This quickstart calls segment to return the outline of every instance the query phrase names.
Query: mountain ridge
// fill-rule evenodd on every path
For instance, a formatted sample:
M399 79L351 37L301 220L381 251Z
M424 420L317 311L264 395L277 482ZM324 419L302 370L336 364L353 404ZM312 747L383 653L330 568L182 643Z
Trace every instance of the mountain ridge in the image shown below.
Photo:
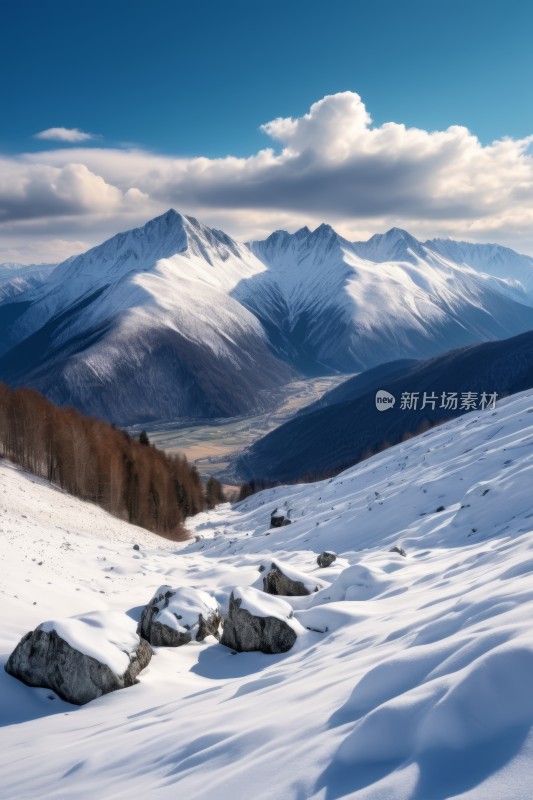
M255 442L236 459L234 469L238 477L247 480L281 482L334 473L351 466L371 454L436 424L445 422L467 412L469 408L460 409L461 393L474 392L478 402L482 392L495 393L500 397L533 388L533 330L510 339L471 345L423 360L393 362L385 364L349 379L326 394L311 406L303 409L293 418ZM394 405L384 412L376 408L375 397L378 390L385 390L396 398ZM457 408L441 408L442 396L455 391L458 398ZM413 409L402 409L401 400L404 394L417 394L417 403ZM423 407L423 393L435 394L436 402Z
M365 243L350 242L325 223L312 230L304 226L294 233L276 231L265 240L246 244L171 208L143 226L119 234L57 266L43 281L0 305L0 378L14 385L32 385L55 401L121 424L184 417L234 416L266 409L278 387L295 376L357 372L398 358L425 358L450 349L490 339L505 338L533 328L533 259L498 249L492 276L490 258L485 271L465 263L457 264L449 256L452 245L422 243L398 227L372 237ZM502 260L507 257L516 277L502 278ZM461 258L475 260L469 249Z

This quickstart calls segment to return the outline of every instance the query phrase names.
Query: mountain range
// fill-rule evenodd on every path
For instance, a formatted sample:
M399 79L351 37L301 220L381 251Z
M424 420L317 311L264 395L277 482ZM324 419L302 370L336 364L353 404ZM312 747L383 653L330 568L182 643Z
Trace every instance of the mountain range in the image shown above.
M56 265L52 264L35 264L25 265L17 263L10 262L6 263L0 263L0 302L4 302L38 286L43 283L50 274Z
M277 231L263 241L243 243L192 218L170 210L139 228L120 234L81 255L67 259L38 282L0 302L0 378L11 384L33 386L53 400L123 425L154 420L244 415L268 408L278 388L294 377L357 372L394 360L427 358L451 349L491 339L502 339L533 329L533 259L497 245L475 245L445 240L420 241L396 227L365 242L350 242L325 225L292 233Z

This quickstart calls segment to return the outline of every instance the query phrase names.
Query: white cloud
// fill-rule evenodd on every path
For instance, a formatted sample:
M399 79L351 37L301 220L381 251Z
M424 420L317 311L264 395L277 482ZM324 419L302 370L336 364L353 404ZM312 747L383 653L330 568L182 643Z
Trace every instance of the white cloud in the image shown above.
M42 140L52 140L70 143L77 143L90 140L96 138L93 134L82 131L76 128L70 129L62 127L57 127L44 130L35 134L34 138Z
M0 159L0 224L35 219L48 219L64 216L70 217L91 214L118 214L133 210L137 207L144 208L145 195L136 188L127 188L123 190L107 182L101 175L93 173L84 163L70 162L57 166L45 163L27 164L9 159Z
M0 242L9 230L11 244L18 229L43 240L48 226L50 238L98 241L117 230L140 223L171 206L221 227L242 239L263 235L276 227L295 228L303 224L315 225L325 220L352 240L397 224L422 237L439 236L498 241L533 253L533 159L529 151L533 136L518 140L507 138L484 145L468 129L455 125L443 131L428 131L391 122L375 127L360 97L351 91L325 97L300 118L278 118L261 127L274 144L247 158L173 158L135 149L117 149L97 147L61 148L0 159Z

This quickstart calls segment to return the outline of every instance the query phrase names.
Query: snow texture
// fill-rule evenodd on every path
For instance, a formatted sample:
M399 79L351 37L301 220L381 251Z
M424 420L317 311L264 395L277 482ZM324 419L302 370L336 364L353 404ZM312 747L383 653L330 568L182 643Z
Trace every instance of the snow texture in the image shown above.
M215 599L206 592L198 590L192 587L183 587L174 589L169 586L162 586L154 593L154 598L171 593L168 600L164 600L157 604L159 610L153 618L152 622L157 622L181 633L188 633L198 628L200 614L206 619L218 613L218 605Z
M44 620L92 611L122 612L138 620L144 600L162 584L192 586L212 593L225 610L232 590L252 609L271 613L273 603L301 629L293 647L285 654L233 653L210 638L180 648L160 648L136 685L75 709L46 690L28 688L0 670L0 786L10 800L34 798L147 797L164 800L177 794L200 800L217 797L254 798L392 800L530 800L533 780L532 620L533 616L533 395L530 391L501 400L494 411L468 414L373 457L330 480L313 484L277 487L194 517L190 528L203 538L182 548L125 524L28 476L4 462L0 462L0 556L2 560L0 654L3 662L24 633ZM253 587L260 563L271 558L329 584L310 596L289 598L265 597ZM291 507L292 526L269 530L270 513L277 507ZM315 557L326 548L335 550L338 559L327 569L318 568ZM388 551L400 541L408 557Z
M273 617L281 620L288 621L293 617L293 610L290 604L284 599L270 595L250 587L240 587L235 589L233 593L235 600L240 601L240 608L249 612L252 616L261 617Z
M130 660L139 643L139 638L136 632L137 627L135 621L123 613L111 611L107 612L97 611L72 617L46 621L40 624L36 629L48 633L54 631L74 649L83 654L89 656L106 665L117 675L122 675L128 668Z

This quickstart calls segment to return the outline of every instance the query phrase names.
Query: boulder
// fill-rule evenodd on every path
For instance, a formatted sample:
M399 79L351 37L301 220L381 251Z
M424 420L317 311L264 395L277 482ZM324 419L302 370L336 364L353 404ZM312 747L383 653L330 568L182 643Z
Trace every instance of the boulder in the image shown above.
M396 553L404 557L408 556L407 555L407 554L403 547L394 545L389 551L389 552L394 553Z
M45 622L24 636L10 656L5 666L7 672L30 686L52 689L63 699L73 704L82 705L104 694L134 685L137 675L148 665L153 653L147 642L138 637L135 621L126 615L116 612L93 612L75 617Z
M228 614L224 621L221 643L237 652L259 651L268 654L286 653L295 643L300 626L294 619L292 607L285 601L265 594L250 587L234 589L230 597Z
M139 628L139 634L152 645L175 647L189 643L193 638L197 641L203 641L209 634L218 637L221 618L216 600L207 593L192 587L173 588L166 585L160 587L142 612Z
M270 528L276 528L285 526L291 524L291 520L286 516L285 510L281 509L276 509L271 513Z
M326 568L330 566L337 559L337 555L331 551L323 551L317 558L317 562L318 566L322 568Z
M277 562L272 561L268 567L266 573L262 579L263 591L270 595L293 596L302 596L311 594L321 588L310 576L298 572L288 567Z

